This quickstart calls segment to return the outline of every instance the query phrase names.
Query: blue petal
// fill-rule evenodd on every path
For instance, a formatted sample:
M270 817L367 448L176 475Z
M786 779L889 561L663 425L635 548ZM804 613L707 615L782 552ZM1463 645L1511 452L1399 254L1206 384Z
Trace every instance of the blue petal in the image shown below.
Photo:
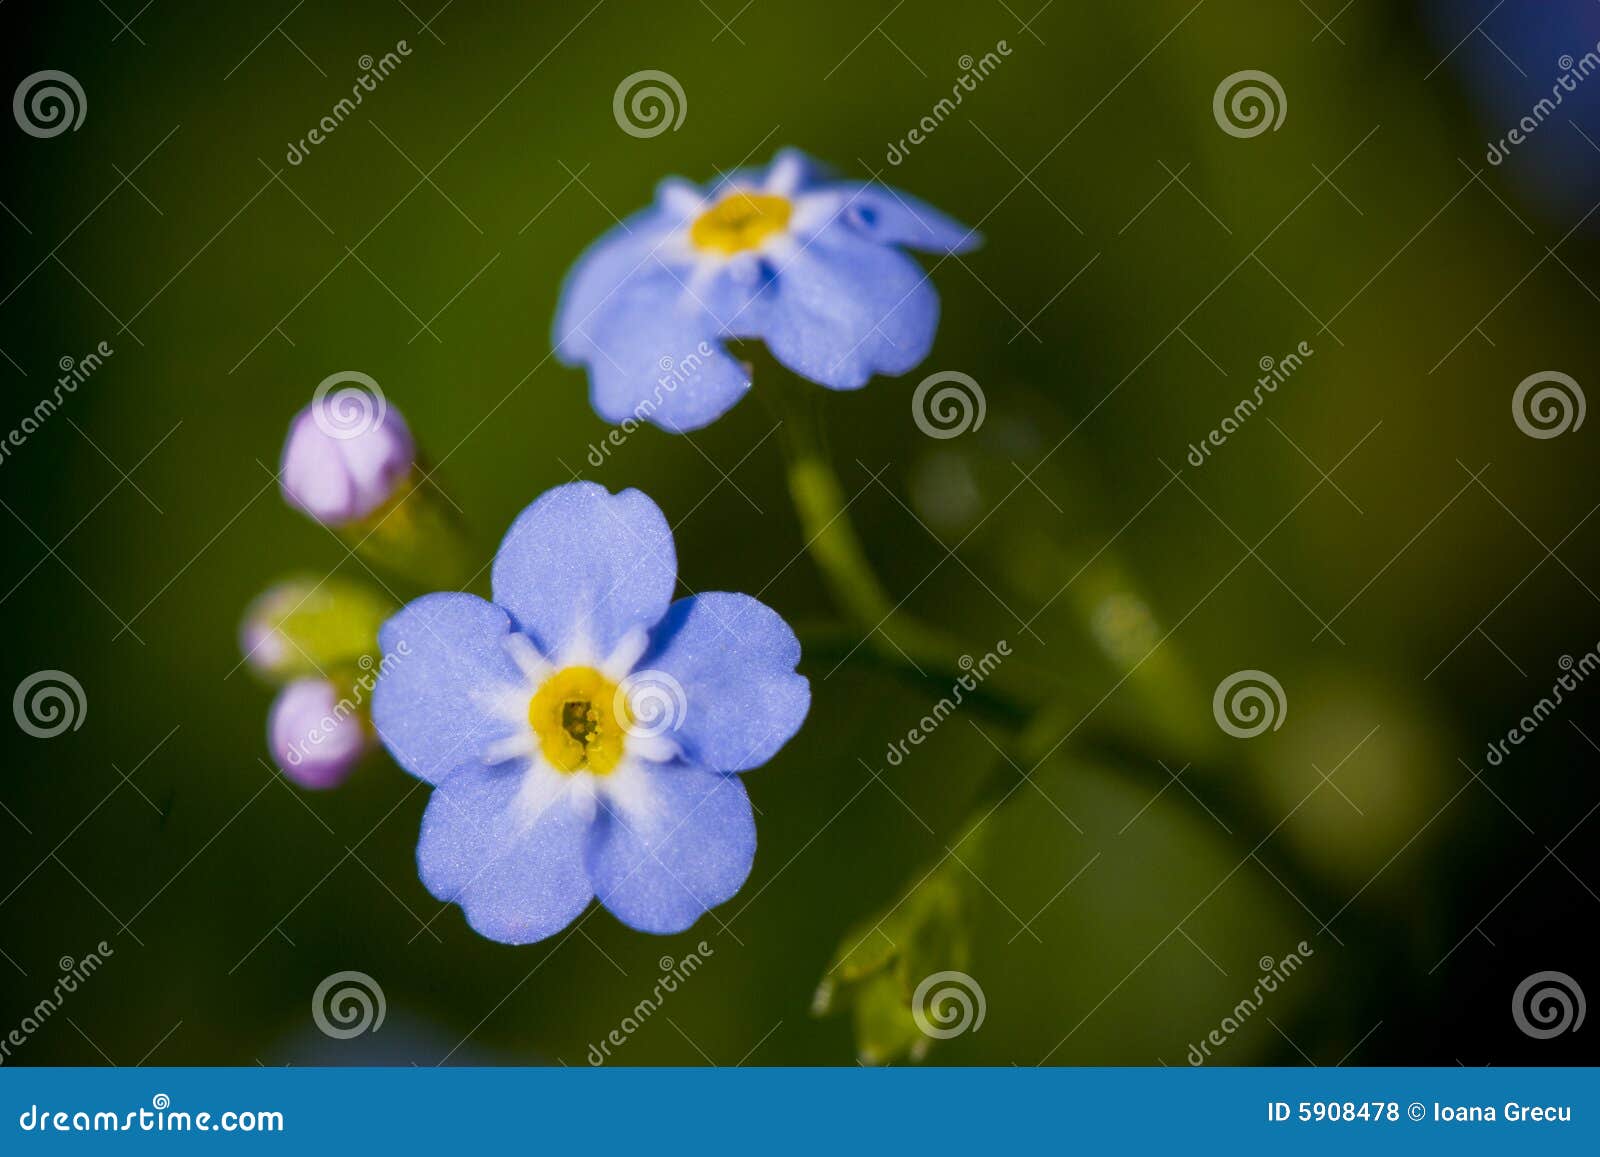
M597 309L590 325L592 356L587 360L591 376L591 401L596 411L608 421L647 420L675 434L699 429L718 418L743 397L751 384L745 368L722 348L719 321L684 287L679 275L658 264L639 271Z
M681 724L672 737L682 745L690 762L718 771L735 772L757 767L769 760L799 728L808 713L810 698L809 682L794 671L800 657L800 645L793 631L776 612L745 594L709 592L675 602L655 632L651 650L640 660L639 668L664 671L683 687L686 705Z
M667 610L676 578L676 558L670 528L655 502L634 488L613 495L596 482L573 482L547 491L519 515L503 540L492 567L493 599L512 614L520 629L531 636L543 655L557 663L600 662L630 630L651 628Z
M754 312L755 323L772 354L790 370L833 389L860 389L875 372L896 375L910 371L928 355L938 323L938 298L930 282L916 262L894 248L862 240L838 223L822 232L788 260Z
M388 620L380 631L379 642L384 658L373 694L372 708L374 727L395 760L407 771L430 783L437 783L460 765L479 761L490 744L515 732L516 724L495 714L490 708L496 694L527 682L503 647L512 624L505 610L465 593L437 593L418 598Z
M965 253L982 245L982 235L913 195L875 183L831 182L827 187L842 193L847 202L839 218L855 232L866 238L884 244L895 244L926 251L942 253Z
M749 799L740 779L680 764L665 766L640 762L612 773L619 782L606 784L588 853L588 874L600 902L626 924L643 931L665 935L685 930L705 911L735 895L748 876L755 852L755 828Z
M680 224L677 217L654 205L635 213L592 243L571 267L563 283L552 335L558 357L568 365L585 361L592 351L591 329L599 309L621 285L643 270L654 268L657 259L653 255L661 240Z
M792 147L778 149L768 166L739 168L719 178L710 185L710 193L713 200L734 188L770 190L778 194L790 197L813 190L826 180L831 169L799 149Z
M469 924L483 936L512 945L539 941L568 926L594 897L583 862L591 824L576 815L562 793L526 789L543 787L538 777L556 778L558 773L520 763L514 768L465 767L434 790L423 817L417 855L420 879L439 900L461 904Z

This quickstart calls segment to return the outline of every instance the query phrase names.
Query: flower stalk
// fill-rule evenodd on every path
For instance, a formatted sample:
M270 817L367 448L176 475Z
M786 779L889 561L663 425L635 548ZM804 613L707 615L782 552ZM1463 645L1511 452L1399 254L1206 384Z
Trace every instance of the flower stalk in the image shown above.
M834 599L859 634L845 646L844 656L864 645L893 667L912 670L917 676L945 681L960 678L970 665L973 648L958 638L922 620L891 600L874 570L853 525L842 486L823 445L808 388L775 364L762 368L776 378L782 421L788 486L807 547ZM1059 677L1010 662L989 678L1002 700L1030 712L1046 697L1060 698ZM835 630L831 642L839 643L843 635Z

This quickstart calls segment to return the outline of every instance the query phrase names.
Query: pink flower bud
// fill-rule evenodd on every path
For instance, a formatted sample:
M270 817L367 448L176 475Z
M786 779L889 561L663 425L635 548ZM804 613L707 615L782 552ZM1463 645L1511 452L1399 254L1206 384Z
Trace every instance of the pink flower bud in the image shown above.
M340 699L336 686L322 678L305 678L286 684L273 703L268 721L268 743L275 762L288 778L300 786L311 789L334 788L344 781L369 744L359 705Z
M318 521L336 527L363 519L389 502L413 472L416 456L414 439L400 414L388 406L383 394L367 376L344 373L330 378L291 423L282 458L280 482L285 500ZM347 386L330 392L326 386L340 380L360 380L371 385L371 391Z

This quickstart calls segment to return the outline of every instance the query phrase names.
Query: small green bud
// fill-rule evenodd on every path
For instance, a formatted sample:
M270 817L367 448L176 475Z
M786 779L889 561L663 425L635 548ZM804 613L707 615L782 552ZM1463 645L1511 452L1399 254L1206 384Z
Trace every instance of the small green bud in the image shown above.
M250 604L240 628L240 645L245 659L255 671L276 683L350 666L376 651L378 629L396 608L386 596L363 583L332 576L322 579L298 575L275 584Z
M852 1010L858 1057L865 1064L883 1064L907 1058L920 1061L942 1032L928 1032L930 1009L916 1009L916 997L929 978L966 969L970 953L966 919L966 887L963 868L949 859L888 910L864 919L849 932L814 995L811 1011L814 1016L827 1016L847 1007Z

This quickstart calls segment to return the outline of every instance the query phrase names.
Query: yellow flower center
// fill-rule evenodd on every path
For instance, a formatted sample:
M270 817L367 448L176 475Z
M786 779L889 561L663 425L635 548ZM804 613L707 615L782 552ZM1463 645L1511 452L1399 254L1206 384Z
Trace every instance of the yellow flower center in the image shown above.
M787 198L775 195L737 191L726 196L716 204L699 215L690 227L690 239L698 249L729 255L758 247L765 238L786 228L792 215L792 205Z
M625 697L618 697L618 687L597 670L587 666L563 668L541 684L529 703L528 716L546 761L563 773L586 771L600 776L613 772L622 760L627 732L633 721Z

